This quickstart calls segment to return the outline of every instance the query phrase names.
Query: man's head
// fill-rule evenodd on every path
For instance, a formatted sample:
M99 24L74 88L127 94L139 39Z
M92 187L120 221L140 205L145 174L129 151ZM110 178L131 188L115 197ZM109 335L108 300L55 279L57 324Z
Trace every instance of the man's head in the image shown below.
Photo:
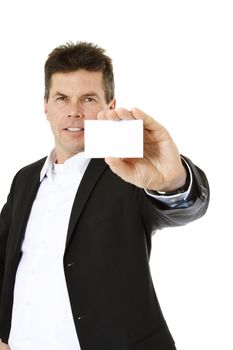
M104 54L104 50L92 44L83 42L75 44L71 43L55 48L49 56L45 64L45 97L44 101L45 109L45 113L51 126L55 141L55 150L58 163L62 163L67 159L76 154L84 150L84 120L92 119L96 119L99 112L106 110L115 108L114 89L114 79L111 59Z
M63 45L59 46L52 51L49 55L44 67L45 77L45 100L48 101L51 85L52 75L55 73L61 72L65 73L72 72L83 69L92 72L102 72L103 82L103 88L105 92L105 98L107 103L114 99L115 91L114 78L112 62L111 58L105 54L105 50L91 43L83 42L78 42L75 44L70 42Z

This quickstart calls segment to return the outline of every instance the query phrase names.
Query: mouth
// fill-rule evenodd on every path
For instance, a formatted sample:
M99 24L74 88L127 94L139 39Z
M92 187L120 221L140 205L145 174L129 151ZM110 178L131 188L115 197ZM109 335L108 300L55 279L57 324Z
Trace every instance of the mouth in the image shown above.
M67 131L69 132L74 133L85 131L84 130L84 128L74 127L69 127L67 128L63 129Z

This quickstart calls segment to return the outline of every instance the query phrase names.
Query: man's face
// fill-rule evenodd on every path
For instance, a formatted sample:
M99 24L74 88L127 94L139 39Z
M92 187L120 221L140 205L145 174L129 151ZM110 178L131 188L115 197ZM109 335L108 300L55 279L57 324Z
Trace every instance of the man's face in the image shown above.
M105 98L105 93L103 87L103 83L102 72L90 72L84 69L66 73L56 73L52 75L50 92L48 101L45 101L45 113L50 124L55 140L55 146L57 161L58 163L62 163L67 159L84 150L84 120L96 119L98 112L112 108L115 108L115 99L108 104L107 105Z

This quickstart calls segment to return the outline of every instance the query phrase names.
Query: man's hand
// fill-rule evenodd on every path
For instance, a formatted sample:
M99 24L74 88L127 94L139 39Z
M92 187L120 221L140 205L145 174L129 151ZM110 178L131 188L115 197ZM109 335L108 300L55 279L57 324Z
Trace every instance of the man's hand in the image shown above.
M181 187L185 184L187 174L181 160L179 152L175 144L167 130L160 124L151 117L134 107L131 111L123 109L103 111L98 114L97 119L104 120L127 120L142 119L144 127L144 157L142 158L125 159L113 158L106 158L105 160L112 170L115 173L124 180L144 189L162 191L173 191Z
M0 350L10 350L10 347L6 344L1 341L1 338L0 341Z

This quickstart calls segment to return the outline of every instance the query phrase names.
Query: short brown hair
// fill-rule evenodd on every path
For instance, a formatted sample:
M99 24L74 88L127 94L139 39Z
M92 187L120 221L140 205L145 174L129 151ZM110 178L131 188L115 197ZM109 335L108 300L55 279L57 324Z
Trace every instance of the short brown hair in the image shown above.
M67 44L56 47L49 55L44 67L45 77L45 100L48 101L51 84L51 79L53 74L59 72L72 72L80 69L84 69L88 71L95 72L101 71L103 75L103 86L105 93L105 97L107 104L113 99L115 95L114 91L115 89L113 69L112 61L110 57L105 54L105 50L91 43L85 42L77 42L76 44L72 42L65 43Z

